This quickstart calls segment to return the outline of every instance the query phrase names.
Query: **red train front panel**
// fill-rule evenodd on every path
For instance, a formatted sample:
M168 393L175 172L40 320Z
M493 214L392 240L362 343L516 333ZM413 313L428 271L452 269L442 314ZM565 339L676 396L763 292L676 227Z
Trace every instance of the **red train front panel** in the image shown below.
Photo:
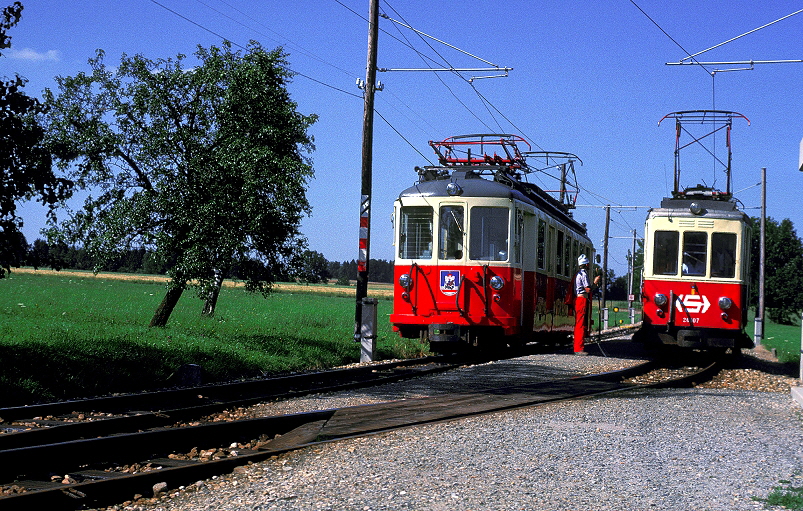
M394 312L390 319L397 330L424 328L431 324L452 324L466 326L500 327L506 336L519 334L521 323L522 297L522 272L519 268L502 266L475 266L439 265L427 266L415 264L408 267L397 265L395 271ZM398 284L406 274L410 283L403 286Z
M406 337L416 337L428 331L430 325L451 325L473 329L477 332L494 329L506 337L517 337L524 341L531 340L531 333L569 335L574 329L574 315L570 281L531 272L525 272L516 267L488 266L425 266L415 264L408 266L395 266L394 312L389 319L396 330ZM496 343L504 344L506 340L499 338Z
M722 329L739 331L743 330L744 305L743 300L742 285L737 283L699 282L655 280L645 280L643 288L643 321L654 326L672 326L682 328Z

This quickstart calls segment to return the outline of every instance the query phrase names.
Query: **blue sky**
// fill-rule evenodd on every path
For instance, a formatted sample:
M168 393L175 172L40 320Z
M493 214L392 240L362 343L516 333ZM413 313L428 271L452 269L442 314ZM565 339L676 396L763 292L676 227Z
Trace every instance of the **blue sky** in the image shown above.
M641 236L647 207L656 206L672 187L674 136L673 122L657 122L672 111L716 108L741 112L752 122L733 122L733 188L751 216L759 216L761 167L768 168L768 216L791 219L799 230L803 224L800 194L803 173L797 171L800 140L803 135L803 63L755 65L750 71L723 72L736 66L666 66L692 53L699 52L797 11L803 4L783 1L645 0L557 1L399 0L381 3L381 12L500 67L512 67L508 77L467 81L477 73L385 72L378 75L385 89L377 93L374 144L371 258L393 259L390 215L394 198L417 179L414 167L434 162L427 142L465 133L503 132L523 135L536 149L576 153L584 164L575 168L581 188L575 217L586 224L599 251L604 233L604 205L611 204L610 267L624 275L633 229ZM368 0L304 0L282 1L212 0L26 0L21 23L10 32L13 47L0 58L0 75L19 74L29 80L25 91L34 97L55 86L53 76L71 76L88 69L87 61L99 47L112 67L122 54L142 54L152 59L192 53L197 46L219 45L222 37L244 47L253 38L269 48L284 46L292 69L300 74L288 88L302 113L320 115L312 131L317 149L312 155L316 175L307 192L314 212L302 225L310 247L337 261L357 259L363 101L355 79L365 78ZM430 39L426 45L414 32L381 18L378 51L379 68L419 68L447 64L456 68L488 65ZM803 58L803 12L698 56L704 62ZM28 241L36 239L45 219L42 209L27 204L21 209ZM714 183L716 173L710 163L684 173L684 184ZM715 184L725 187L721 175Z

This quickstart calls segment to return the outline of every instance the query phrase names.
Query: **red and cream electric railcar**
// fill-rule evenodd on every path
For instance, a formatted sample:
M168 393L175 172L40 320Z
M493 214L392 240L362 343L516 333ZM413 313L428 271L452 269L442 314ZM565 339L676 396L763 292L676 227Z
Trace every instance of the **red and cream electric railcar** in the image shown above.
M515 135L465 135L431 143L441 165L417 168L420 178L417 184L401 192L394 206L395 243L396 247L394 306L390 321L401 336L429 340L432 352L452 352L471 347L496 347L537 341L552 342L566 340L573 328L574 320L571 281L577 270L576 261L580 254L593 255L593 248L585 227L573 218L563 185L562 201L523 179L535 169L526 163L528 158L565 158L565 162L552 167L567 175L577 157L568 153L537 153L521 151L522 146L530 147L525 140Z
M654 344L704 349L731 348L753 348L753 340L746 334L750 256L750 225L747 216L738 208L730 190L730 129L733 118L745 118L740 113L720 111L686 111L673 113L664 118L676 118L675 188L671 197L663 199L660 208L651 209L646 219L644 241L644 269L642 289L643 323L633 339ZM701 185L681 190L678 152L683 147L680 137L685 131L681 123L714 124L712 132L723 127L727 130L727 162L724 167L728 186L725 192ZM697 142L704 137L693 137Z

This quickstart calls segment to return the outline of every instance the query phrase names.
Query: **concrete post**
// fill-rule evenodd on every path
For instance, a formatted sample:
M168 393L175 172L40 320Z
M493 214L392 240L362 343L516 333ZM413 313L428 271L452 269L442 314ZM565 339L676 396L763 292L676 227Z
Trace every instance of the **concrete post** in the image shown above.
M763 319L759 317L755 317L754 322L754 344L757 346L761 344L761 342L764 338Z
M376 360L376 340L377 308L378 300L375 298L366 298L362 298L362 317L360 333L361 339L361 349L360 362L370 362Z
M609 318L608 313L609 311L607 307L606 307L602 309L603 330L607 330L609 326Z

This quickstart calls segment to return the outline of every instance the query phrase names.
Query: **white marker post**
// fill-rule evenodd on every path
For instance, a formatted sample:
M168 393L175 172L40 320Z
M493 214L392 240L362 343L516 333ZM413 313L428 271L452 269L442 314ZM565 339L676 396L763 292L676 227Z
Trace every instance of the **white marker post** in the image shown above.
M360 363L376 361L377 341L377 334L376 330L377 318L377 310L378 300L375 298L366 298L362 298L362 303L361 342L361 350Z

